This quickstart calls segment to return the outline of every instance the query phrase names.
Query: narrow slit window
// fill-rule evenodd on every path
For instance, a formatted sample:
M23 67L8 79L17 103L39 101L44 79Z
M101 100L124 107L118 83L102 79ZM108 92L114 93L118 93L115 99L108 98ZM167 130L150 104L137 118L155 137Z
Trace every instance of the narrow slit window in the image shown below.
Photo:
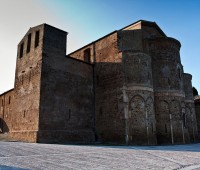
M97 74L96 79L96 84L99 85L99 76Z
M23 56L24 47L24 43L23 42L20 46L20 58L24 57Z
M29 83L31 80L31 72L30 70L29 77Z
M9 102L8 102L10 105L11 101L11 96L9 96Z
M165 123L165 133L167 133L167 125Z
M89 48L85 50L84 53L84 61L90 63L90 59L91 55L90 48Z
M29 53L31 48L31 32L28 36L27 51L27 53Z
M23 76L22 74L21 81L22 86L24 82L24 80Z
M186 128L187 128L187 123L186 114L184 112L183 117L183 127Z
M23 118L27 117L26 116L26 111L24 110L23 114Z
M182 76L181 70L182 69L178 68L178 76L180 80Z
M71 109L69 109L69 113L68 120L70 120L71 116Z
M39 44L39 31L36 31L35 36L35 49Z
M99 113L102 117L103 114L103 110L102 107L100 107L99 112Z

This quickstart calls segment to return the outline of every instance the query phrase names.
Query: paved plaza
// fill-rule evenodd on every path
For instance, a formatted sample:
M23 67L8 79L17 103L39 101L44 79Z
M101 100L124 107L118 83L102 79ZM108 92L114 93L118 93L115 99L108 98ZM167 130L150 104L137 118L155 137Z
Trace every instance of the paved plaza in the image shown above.
M15 142L0 142L0 170L11 170L40 169L65 170L69 169L98 170L107 170L114 169L121 170L132 169L130 170L139 169L145 169L143 170L152 169L179 169L183 170L200 169L200 144L181 145L167 146L147 146L143 147L135 146L97 146L75 145L44 144L27 143Z

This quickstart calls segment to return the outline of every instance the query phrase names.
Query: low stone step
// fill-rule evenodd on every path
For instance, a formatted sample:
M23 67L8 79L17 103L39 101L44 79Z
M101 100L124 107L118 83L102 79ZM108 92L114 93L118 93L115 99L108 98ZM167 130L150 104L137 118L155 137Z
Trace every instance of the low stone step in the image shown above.
M8 133L0 133L0 141L16 141L10 138Z

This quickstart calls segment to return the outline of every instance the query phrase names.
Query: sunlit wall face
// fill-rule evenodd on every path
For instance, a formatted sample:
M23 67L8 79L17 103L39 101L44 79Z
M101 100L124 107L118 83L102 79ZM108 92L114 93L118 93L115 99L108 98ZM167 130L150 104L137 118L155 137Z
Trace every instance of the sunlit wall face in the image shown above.
M124 1L118 0L0 0L0 93L1 93L12 88L14 83L15 65L17 50L17 45L29 28L43 23L47 23L54 26L69 32L67 46L67 54L115 30L117 30L140 19L155 21L168 36L178 39L182 43L181 52L182 63L184 66L184 71L193 74L193 85L200 91L199 65L200 61L199 55L200 53L199 42L200 36L199 32L200 28L200 22L198 22L200 15L199 6L200 8L200 0L195 0L191 1L181 0L174 1L174 0L163 1L151 0L128 0Z

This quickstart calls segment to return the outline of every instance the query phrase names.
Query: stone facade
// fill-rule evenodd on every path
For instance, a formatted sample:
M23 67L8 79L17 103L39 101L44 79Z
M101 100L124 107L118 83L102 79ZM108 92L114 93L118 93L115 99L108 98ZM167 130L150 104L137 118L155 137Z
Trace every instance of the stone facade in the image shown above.
M66 39L67 33L54 27L44 24L31 28L24 37L18 46L18 53L16 69L15 84L14 89L1 95L1 128L3 132L8 132L9 136L15 139L30 142L78 142L89 143L98 142L137 145L175 144L196 142L198 137L197 124L193 100L191 80L192 76L190 74L184 73L180 58L180 42L172 38L166 36L156 23L141 20L119 30L111 33L71 53L66 56Z
M194 97L195 101L194 99L195 106L196 118L197 122L198 134L200 134L200 96L199 95ZM200 137L199 135L199 139L200 141Z

